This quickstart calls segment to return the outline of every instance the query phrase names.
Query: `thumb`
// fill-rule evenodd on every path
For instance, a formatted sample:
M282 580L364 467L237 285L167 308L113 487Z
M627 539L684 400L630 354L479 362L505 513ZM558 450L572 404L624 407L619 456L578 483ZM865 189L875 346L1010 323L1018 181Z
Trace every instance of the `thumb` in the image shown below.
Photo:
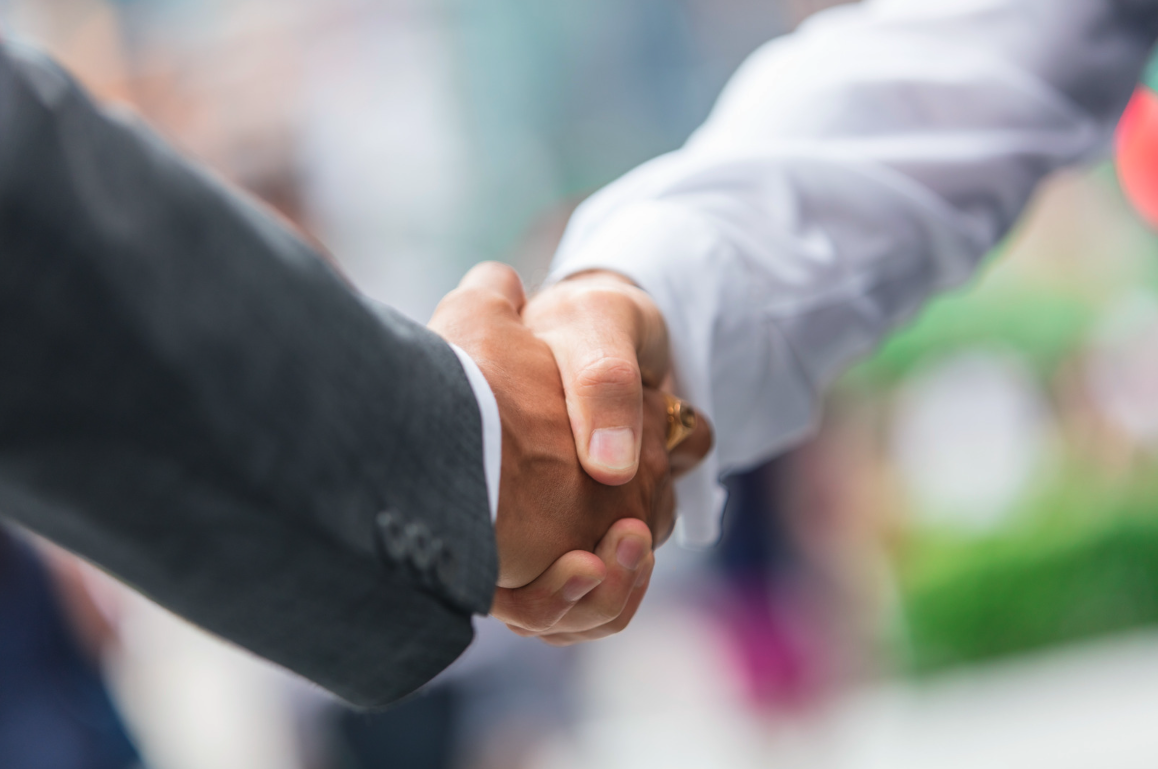
M629 482L638 470L643 428L643 387L657 382L667 375L668 361L666 328L658 310L644 292L620 279L597 276L572 279L555 285L528 303L523 321L550 346L559 369L578 456L586 472L602 484L619 485Z
M522 283L517 273L507 265L494 262L483 262L471 268L461 281L458 287L443 298L428 323L428 328L466 349L470 340L477 337L486 326L486 322L498 319L517 321L526 301Z
M563 384L569 417L580 461L587 473L602 484L617 485L630 481L637 472L642 440L642 381L633 343L618 328L602 327L582 330L578 333L561 332L545 338L555 354Z
M491 261L478 263L468 271L459 284L459 290L490 292L506 300L516 312L521 312L526 301L523 284L517 272L506 264Z

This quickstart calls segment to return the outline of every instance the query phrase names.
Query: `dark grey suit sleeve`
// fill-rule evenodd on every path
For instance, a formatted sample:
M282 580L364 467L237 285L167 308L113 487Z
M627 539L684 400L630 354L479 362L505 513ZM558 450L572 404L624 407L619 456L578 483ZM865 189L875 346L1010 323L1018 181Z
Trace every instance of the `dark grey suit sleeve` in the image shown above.
M98 564L169 609L362 705L385 704L414 690L455 659L473 638L469 615L488 611L498 566L483 473L480 413L454 351L431 332L391 312L372 311L276 218L185 161L139 125L102 113L62 71L42 57L7 45L0 54L0 512Z

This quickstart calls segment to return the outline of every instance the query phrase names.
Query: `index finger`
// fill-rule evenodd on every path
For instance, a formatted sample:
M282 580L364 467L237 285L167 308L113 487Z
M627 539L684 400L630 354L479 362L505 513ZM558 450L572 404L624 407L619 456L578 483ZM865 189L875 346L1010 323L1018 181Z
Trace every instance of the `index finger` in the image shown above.
M583 551L573 551L563 555L537 579L522 588L496 588L490 615L505 623L518 635L533 635L553 628L586 595L597 588L607 578L607 570L599 556Z

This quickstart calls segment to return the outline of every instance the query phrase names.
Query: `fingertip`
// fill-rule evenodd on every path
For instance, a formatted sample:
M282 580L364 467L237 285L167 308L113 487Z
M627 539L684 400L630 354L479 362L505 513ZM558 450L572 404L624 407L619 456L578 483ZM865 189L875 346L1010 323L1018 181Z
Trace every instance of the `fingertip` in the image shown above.
M616 522L609 530L597 550L605 563L612 564L629 572L634 572L639 569L652 550L652 534L646 523L637 519L627 518Z
M609 534L621 537L632 536L637 536L643 539L650 550L652 540L651 531L644 521L634 518L625 518L616 522L609 531Z
M620 541L616 548L616 559L619 566L631 572L638 570L643 563L649 551L646 543L638 537L632 536L627 536Z

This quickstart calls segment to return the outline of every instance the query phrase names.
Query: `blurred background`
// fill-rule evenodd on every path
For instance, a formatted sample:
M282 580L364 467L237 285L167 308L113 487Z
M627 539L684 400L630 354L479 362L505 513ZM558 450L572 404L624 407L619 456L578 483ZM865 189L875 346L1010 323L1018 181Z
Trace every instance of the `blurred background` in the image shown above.
M70 556L16 532L0 535L0 765L8 769L554 769L807 767L814 769L986 767L1131 769L1158 765L1158 350L1158 240L1135 211L1156 203L1122 193L1143 153L1057 178L1037 197L1030 215L971 286L938 301L837 387L816 440L762 468L732 479L725 540L713 551L662 550L649 599L627 633L577 650L552 649L480 620L477 644L425 692L384 714L354 714L309 686L175 619ZM805 0L0 0L3 34L48 48L102 98L139 111L166 137L276 208L329 250L361 289L425 322L440 296L477 260L512 262L531 286L542 278L570 210L586 195L644 160L677 147L704 118L726 78L749 52L832 1Z

